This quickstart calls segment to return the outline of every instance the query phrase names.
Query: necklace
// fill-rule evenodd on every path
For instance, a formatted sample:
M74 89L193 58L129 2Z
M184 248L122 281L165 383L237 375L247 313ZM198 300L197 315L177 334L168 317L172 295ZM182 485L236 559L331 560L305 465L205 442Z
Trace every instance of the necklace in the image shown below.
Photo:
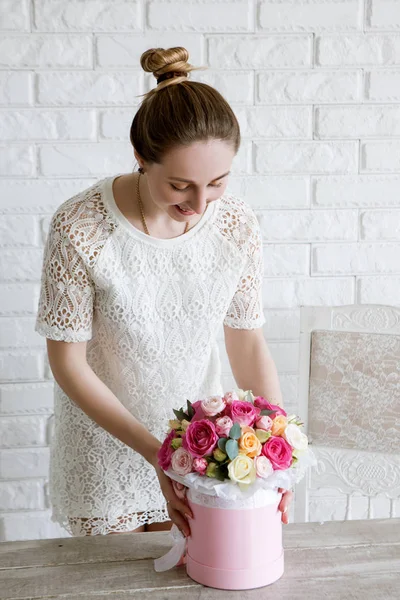
M140 190L140 184L139 186L141 173L139 173L139 175L137 179L137 194L139 206L141 214L142 223L145 231L147 235L150 235L147 226L144 215L143 207L141 199ZM188 230L189 222L186 222L185 230L184 231L184 235Z

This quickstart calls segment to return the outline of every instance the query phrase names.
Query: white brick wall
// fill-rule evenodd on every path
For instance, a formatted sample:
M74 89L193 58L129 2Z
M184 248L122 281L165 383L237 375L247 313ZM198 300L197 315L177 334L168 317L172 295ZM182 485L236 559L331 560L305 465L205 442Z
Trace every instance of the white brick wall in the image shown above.
M0 541L67 535L51 520L47 497L48 455L53 410L52 381L45 350L45 340L33 331L40 281L41 258L50 216L61 202L106 175L131 170L134 164L128 139L129 125L142 95L154 82L141 71L138 57L148 47L184 45L189 50L191 63L210 67L192 76L217 87L230 101L241 123L243 144L235 163L229 189L247 200L258 215L264 238L265 277L264 284L265 334L278 367L286 405L296 411L299 306L362 303L400 304L400 126L400 4L399 0L84 0L2 0L0 7ZM225 388L234 385L220 336Z

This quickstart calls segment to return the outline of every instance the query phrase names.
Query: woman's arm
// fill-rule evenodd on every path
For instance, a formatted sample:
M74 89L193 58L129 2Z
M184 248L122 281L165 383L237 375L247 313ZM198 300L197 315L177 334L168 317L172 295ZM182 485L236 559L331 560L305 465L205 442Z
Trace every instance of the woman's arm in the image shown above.
M50 366L56 381L68 396L72 400L94 421L111 434L140 454L155 468L162 492L167 501L169 516L184 534L190 535L190 529L187 518L192 516L189 508L185 501L178 498L175 493L171 481L164 473L157 463L157 453L162 443L148 431L123 405L108 387L104 384L87 363L86 356L86 342L69 343L47 339L47 347Z
M156 455L161 443L128 411L112 392L100 379L94 372L86 361L86 342L72 343L47 339L47 347L50 366L56 381L68 396L90 417L99 425L120 440L138 452L152 465L156 466Z
M276 366L270 352L263 334L263 328L248 330L240 329L236 329L224 326L225 345L234 378L239 388L245 390L252 390L253 395L264 397L273 404L283 406L283 401Z

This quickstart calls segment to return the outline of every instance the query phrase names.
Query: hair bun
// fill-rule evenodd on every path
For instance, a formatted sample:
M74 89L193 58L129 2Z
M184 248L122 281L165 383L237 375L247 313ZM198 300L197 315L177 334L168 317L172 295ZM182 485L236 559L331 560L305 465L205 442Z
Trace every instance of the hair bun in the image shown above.
M188 63L189 55L188 51L182 47L168 48L170 49L157 48L149 49L142 54L140 61L142 67L144 71L152 73L156 79L167 73L174 72L182 73L187 75L194 67Z

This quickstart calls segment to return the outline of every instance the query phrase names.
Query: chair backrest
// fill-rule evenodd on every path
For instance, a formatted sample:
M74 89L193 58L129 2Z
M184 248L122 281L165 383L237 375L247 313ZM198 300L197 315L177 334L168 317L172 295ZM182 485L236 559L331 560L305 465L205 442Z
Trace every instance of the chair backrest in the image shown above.
M318 461L317 465L297 487L294 511L295 521L319 521L358 518L395 517L396 500L400 504L400 309L392 306L370 305L353 305L336 307L301 307L301 318L299 390L299 413L304 419L307 432Z

